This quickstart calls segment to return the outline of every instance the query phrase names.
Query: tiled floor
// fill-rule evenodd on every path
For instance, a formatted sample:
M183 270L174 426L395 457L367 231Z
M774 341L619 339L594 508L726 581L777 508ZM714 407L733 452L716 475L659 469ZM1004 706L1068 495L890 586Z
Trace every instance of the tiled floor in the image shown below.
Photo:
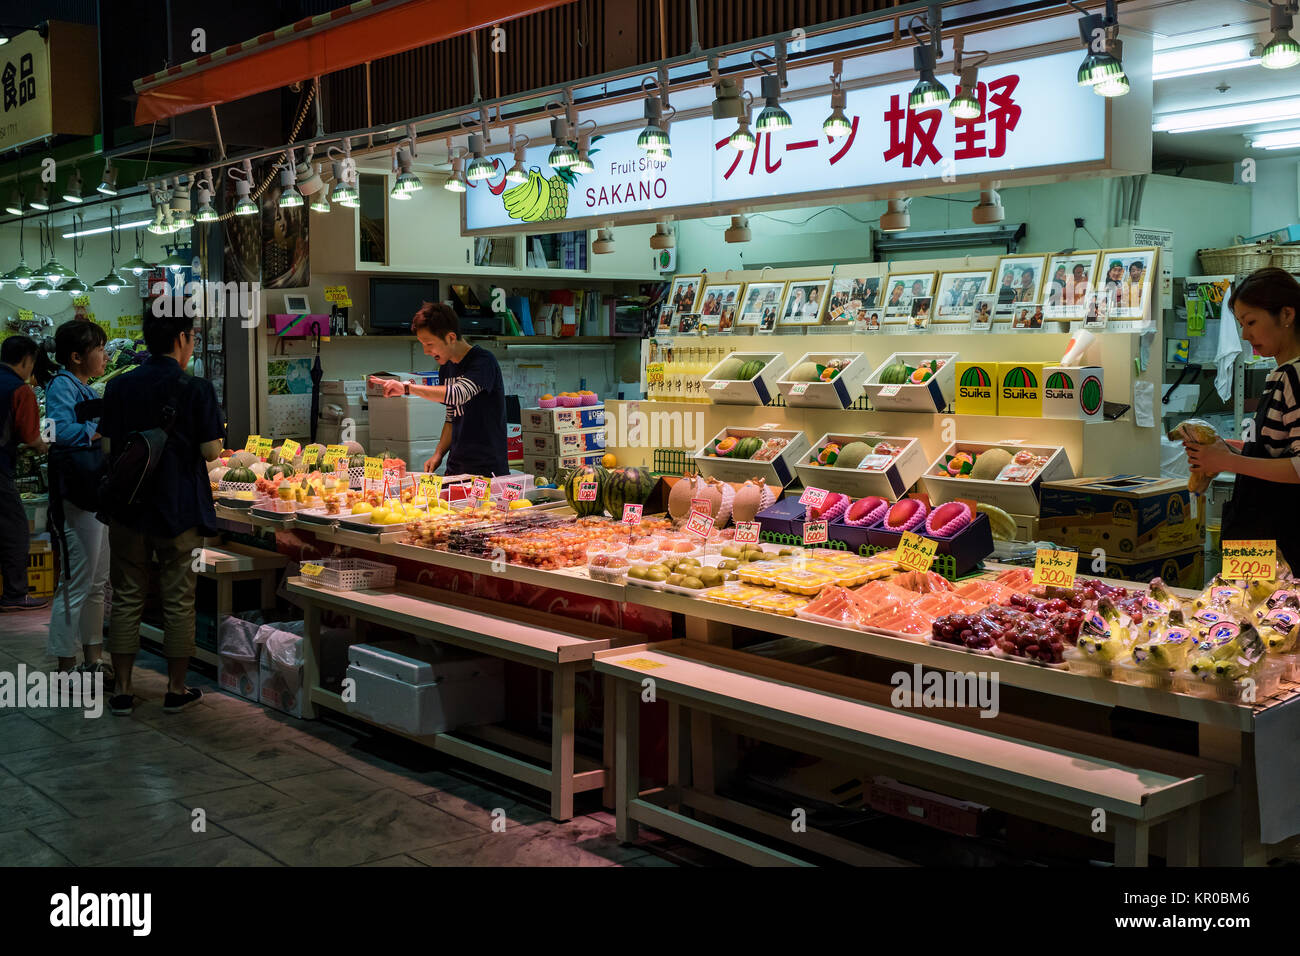
M85 718L80 711L0 709L0 860L22 865L265 866L673 866L725 862L720 857L645 830L635 847L617 843L611 814L596 811L562 824L550 820L540 793L517 792L511 783L450 760L389 734L322 721L300 721L218 691L213 681L192 672L191 684L204 690L204 699L185 713L167 716L160 708L165 686L162 659L145 652L138 657L134 692L144 700L132 717ZM0 671L13 672L21 662L48 672L55 662L45 654L47 611L0 616Z

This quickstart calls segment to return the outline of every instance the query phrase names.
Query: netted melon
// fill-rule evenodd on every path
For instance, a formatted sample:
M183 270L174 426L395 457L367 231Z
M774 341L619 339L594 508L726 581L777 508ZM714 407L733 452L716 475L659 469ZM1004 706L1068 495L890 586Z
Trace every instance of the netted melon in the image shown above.
M855 441L844 445L841 449L836 463L836 467L847 468L856 468L866 456L870 453L871 449L865 442Z
M811 362L805 362L795 367L789 376L791 380L799 382L813 382L819 380L819 375L816 364Z
M717 380L736 380L743 363L738 359L732 358L728 358L719 365L714 373L713 378Z
M1012 462L1012 455L1003 448L992 448L978 455L970 471L970 477L975 479L990 480L995 480L1005 466Z

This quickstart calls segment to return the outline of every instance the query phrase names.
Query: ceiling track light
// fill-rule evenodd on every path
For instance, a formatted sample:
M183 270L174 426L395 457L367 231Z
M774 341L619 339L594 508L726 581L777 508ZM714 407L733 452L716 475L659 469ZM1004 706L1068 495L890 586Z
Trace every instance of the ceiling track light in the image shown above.
M495 162L485 156L485 149L484 138L479 133L471 133L468 138L468 147L472 158L466 170L466 179L471 182L483 181L491 178L495 171Z
M751 63L761 71L760 86L760 94L764 100L764 107L760 112L755 123L755 129L760 133L770 133L782 131L792 126L792 120L788 113L780 104L780 94L786 83L786 49L784 41L777 41L775 58L763 51L754 51L751 55ZM770 72L766 64L775 63L776 73Z
M715 98L712 104L712 116L714 120L738 119L744 114L746 107L743 90L737 80L731 77L722 77L717 72L717 58L710 60L710 69L714 79Z
M280 165L280 178L281 192L278 202L279 208L296 208L304 205L303 195L298 191L296 184L295 165L293 155L293 150L288 150L284 161Z
M750 128L753 96L747 90L743 95L745 109L737 119L737 128L728 139L729 146L737 151L746 151L756 148L756 139Z
M67 202L79 204L83 201L82 190L82 179L79 170L74 168L68 179L64 189L63 198Z
M598 230L598 238L592 242L592 254L610 254L615 252L615 241L613 235L613 222L608 222Z
M900 232L910 228L910 215L909 210L910 198L893 198L888 200L887 211L881 215L879 223L882 232Z
M172 231L190 228L194 225L194 219L191 213L190 189L188 183L183 181L184 177L178 177L172 195L170 204Z
M1261 48L1261 65L1270 69L1286 69L1300 63L1300 45L1290 34L1297 7L1295 3L1278 4L1270 0L1270 25L1271 39Z
M670 155L671 142L664 118L664 107L661 97L657 95L649 95L644 98L643 113L645 124L638 136L636 146L649 155L660 156L668 151ZM655 82L648 76L643 83L643 87Z
M954 71L959 77L958 93L949 101L949 112L958 120L978 120L984 111L978 93L978 69L990 56L989 51L964 51L964 38L960 34L954 38ZM966 62L965 56L979 54L973 62Z
M311 211L319 213L329 213L331 209L329 195L329 191L323 187L323 180L322 187L313 197L309 205ZM319 168L316 173L319 177Z
M931 5L927 15L912 17L908 25L908 31L917 44L913 51L914 67L918 74L918 80L909 95L908 109L917 110L943 106L951 101L949 91L936 77L935 72L938 62L942 57L941 9L936 5ZM930 38L924 42L918 34L918 29L923 30Z
M117 185L118 171L112 164L111 160L106 158L104 172L100 184L96 187L98 192L107 196L116 196L118 193Z
M512 126L509 134L512 145L514 162L506 174L506 181L513 185L521 184L527 181L529 177L528 171L525 167L526 155L526 149L530 138L521 133L517 138Z
M211 203L211 198L214 191L211 170L206 170L203 177L197 180L195 185L199 201L199 209L194 215L194 222L205 223L217 221L219 217Z
M313 161L313 146L309 144L305 149L304 159L295 168L296 190L304 197L311 197L324 190L325 185L320 175L320 166Z
M341 158L333 160L332 169L335 184L330 197L332 203L348 208L357 208L359 204L359 193L357 189L357 175L356 165L351 156L351 139L346 137L341 152L333 145L327 153L332 159L337 151Z
M593 131L599 127L594 120L585 120L579 125L578 136L578 160L571 168L575 173L584 174L594 173L595 168L589 157ZM583 130L582 126L588 124L592 125L590 130Z
M833 71L830 77L831 88L830 99L831 112L822 125L823 131L828 137L833 139L845 136L852 130L852 124L845 112L847 101L847 95L841 83L843 63L841 58L836 58L833 67Z
M656 230L649 240L650 248L654 250L661 250L675 248L675 236L667 220L660 220L656 226Z
M1129 83L1122 65L1122 43L1118 37L1118 18L1115 0L1107 0L1104 13L1090 14L1071 0L1070 5L1077 11L1083 14L1078 21L1080 37L1086 51L1084 59L1077 71L1076 81L1079 86L1091 86L1098 95L1109 97L1123 95L1129 91Z
M991 188L987 189L981 189L979 201L972 211L972 222L976 225L991 225L1005 220L1005 212L1001 202L999 193L996 189Z
M554 144L548 156L548 164L556 171L569 168L578 162L579 156L572 142L573 128L577 125L576 118L571 102L571 94L566 89L565 96L565 104L548 104L548 108L552 106L560 106L562 113L552 118L550 125L550 133Z
M260 211L258 205L252 201L250 194L253 175L252 176L251 160L245 158L240 167L233 167L227 170L227 175L235 182L236 196L236 201L233 212L237 216L257 215Z
M724 238L727 243L738 243L749 242L752 236L747 217L743 215L731 216L731 224L724 234Z
M443 183L445 190L456 193L464 193L468 188L463 169L463 155L456 153L456 148L449 139L447 145L452 170L450 177Z

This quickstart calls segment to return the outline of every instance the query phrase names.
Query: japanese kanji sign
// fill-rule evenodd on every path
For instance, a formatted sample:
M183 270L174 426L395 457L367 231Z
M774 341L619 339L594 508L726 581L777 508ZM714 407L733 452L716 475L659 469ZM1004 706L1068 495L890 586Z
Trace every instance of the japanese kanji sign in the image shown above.
M17 33L9 43L0 46L0 151L14 148L54 133L50 94L47 42L34 30Z
M912 186L999 174L997 179L1020 170L1106 161L1106 99L1075 83L1078 55L1072 51L982 68L974 95L982 107L979 117L960 121L945 108L913 110L906 105L913 80L847 91L848 134L832 140L820 128L827 109L824 96L782 100L794 123L790 129L774 134L755 131L756 148L739 153L727 143L735 123L703 117L675 122L671 128L673 159L666 163L644 154L635 144L639 129L605 134L593 173L576 175L572 184L554 179L547 188L567 190L566 220L578 220L768 198L891 185ZM494 178L471 184L466 197L465 220L467 231L527 224L528 211L505 185L503 164ZM530 148L524 164L544 168L550 143ZM940 77L954 95L960 86L953 75Z

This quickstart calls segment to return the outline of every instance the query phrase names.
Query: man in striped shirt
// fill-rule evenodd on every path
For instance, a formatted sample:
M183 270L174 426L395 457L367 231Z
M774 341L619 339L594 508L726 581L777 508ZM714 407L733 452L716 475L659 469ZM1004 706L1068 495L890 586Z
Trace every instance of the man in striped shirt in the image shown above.
M466 343L459 335L458 317L450 307L440 303L427 304L413 317L412 330L423 345L425 353L440 364L439 386L426 386L381 379L371 379L385 388L385 396L413 395L447 405L447 417L436 451L424 464L424 471L434 472L445 458L448 474L469 474L490 477L508 474L504 383L497 359L484 348Z

